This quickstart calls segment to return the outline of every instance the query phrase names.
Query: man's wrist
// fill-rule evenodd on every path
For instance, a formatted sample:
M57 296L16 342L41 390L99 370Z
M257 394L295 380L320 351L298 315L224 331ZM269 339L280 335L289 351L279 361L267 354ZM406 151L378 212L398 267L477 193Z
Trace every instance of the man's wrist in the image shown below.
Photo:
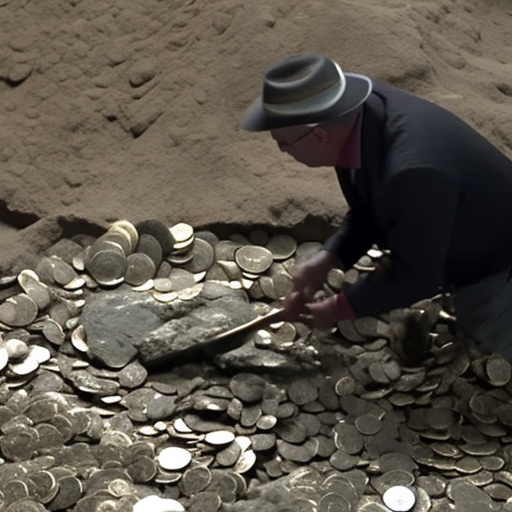
M356 320L356 315L345 293L341 291L336 297L336 321L347 320Z

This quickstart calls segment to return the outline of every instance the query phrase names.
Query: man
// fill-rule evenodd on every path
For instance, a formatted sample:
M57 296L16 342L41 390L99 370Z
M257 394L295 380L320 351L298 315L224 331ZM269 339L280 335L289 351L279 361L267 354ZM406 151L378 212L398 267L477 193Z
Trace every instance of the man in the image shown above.
M480 135L455 115L428 101L362 75L343 72L338 64L323 54L307 54L289 57L273 67L265 74L262 93L245 114L241 127L249 131L269 131L281 150L309 167L330 166L335 168L340 185L350 208L338 230L325 244L324 250L300 268L294 279L293 290L283 303L287 320L303 320L311 326L325 328L341 320L373 315L399 308L405 308L445 290L452 291L459 328L465 333L483 344L484 348L512 358L512 283L510 277L512 261L512 162ZM373 244L391 251L389 265L365 276L336 296L316 302L313 297L325 281L328 272L334 265L348 270Z

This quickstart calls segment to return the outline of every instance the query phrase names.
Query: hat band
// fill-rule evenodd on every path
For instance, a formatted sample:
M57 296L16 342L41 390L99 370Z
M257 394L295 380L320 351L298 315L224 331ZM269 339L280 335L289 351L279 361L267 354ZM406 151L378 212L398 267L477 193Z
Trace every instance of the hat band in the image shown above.
M328 109L337 103L344 94L346 87L346 79L339 65L335 63L340 79L337 83L323 91L313 96L292 103L284 104L278 104L263 102L263 106L268 113L272 115L282 116L286 116L315 114Z

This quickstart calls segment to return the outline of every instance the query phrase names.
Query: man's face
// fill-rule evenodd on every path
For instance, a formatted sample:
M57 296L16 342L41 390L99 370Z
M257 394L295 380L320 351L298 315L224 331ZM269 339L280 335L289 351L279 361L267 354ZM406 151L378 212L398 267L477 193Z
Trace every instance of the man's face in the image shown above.
M355 123L356 115L352 122L341 123L338 125L300 125L281 128L271 130L271 135L281 150L289 154L296 160L310 167L332 166L336 165L341 152Z

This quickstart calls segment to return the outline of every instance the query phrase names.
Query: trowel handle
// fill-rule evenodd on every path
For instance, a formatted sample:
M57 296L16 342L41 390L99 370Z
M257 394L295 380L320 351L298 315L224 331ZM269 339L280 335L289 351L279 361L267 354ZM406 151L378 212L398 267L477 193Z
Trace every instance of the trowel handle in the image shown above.
M227 331L220 333L207 340L206 344L210 345L210 350L214 352L213 346L218 342L232 336L247 332L251 330L258 329L268 325L274 322L277 322L282 320L281 316L283 312L283 309L278 309L263 316L258 317L242 325L240 325Z
M283 308L279 308L255 319L251 321L243 326L247 329L255 329L266 326L272 323L282 321L282 315L284 310Z

